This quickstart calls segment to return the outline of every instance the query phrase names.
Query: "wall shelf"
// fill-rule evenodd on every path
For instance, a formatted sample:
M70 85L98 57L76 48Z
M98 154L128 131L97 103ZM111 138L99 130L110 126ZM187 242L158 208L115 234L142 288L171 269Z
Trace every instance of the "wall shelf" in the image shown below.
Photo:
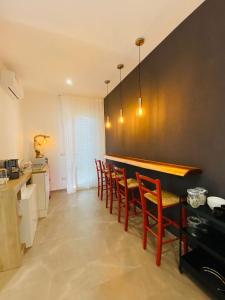
M201 169L197 167L173 164L160 162L135 158L123 156L111 155L107 155L106 153L105 158L105 159L109 160L123 163L131 165L142 168L156 171L160 172L174 175L178 176L183 177L189 174L194 174L201 173Z

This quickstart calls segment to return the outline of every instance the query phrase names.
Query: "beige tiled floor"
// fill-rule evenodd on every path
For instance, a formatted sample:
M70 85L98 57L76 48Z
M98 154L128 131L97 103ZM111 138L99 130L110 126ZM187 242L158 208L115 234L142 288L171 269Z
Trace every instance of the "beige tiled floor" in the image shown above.
M115 214L111 216L105 208L105 203L98 200L96 196L96 189L87 191L81 191L73 195L68 195L64 192L53 192L50 206L49 215L46 219L42 219L39 223L34 246L26 252L22 267L8 272L0 273L0 300L7 300L118 300L181 299L195 300L208 299L204 293L184 275L180 275L177 266L176 246L165 249L161 267L156 267L154 254L155 242L150 238L147 251L142 250L141 241L141 222L137 217L130 226L128 234L124 232L122 224L118 224Z

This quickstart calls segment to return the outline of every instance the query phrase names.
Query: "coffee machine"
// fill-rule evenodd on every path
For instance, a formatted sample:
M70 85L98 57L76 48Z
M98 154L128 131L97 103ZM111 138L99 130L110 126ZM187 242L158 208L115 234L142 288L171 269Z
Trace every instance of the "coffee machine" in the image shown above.
M20 174L19 164L18 163L18 159L8 159L10 160L6 160L0 161L0 167L5 168L7 171L7 175L9 179L15 179L19 178Z

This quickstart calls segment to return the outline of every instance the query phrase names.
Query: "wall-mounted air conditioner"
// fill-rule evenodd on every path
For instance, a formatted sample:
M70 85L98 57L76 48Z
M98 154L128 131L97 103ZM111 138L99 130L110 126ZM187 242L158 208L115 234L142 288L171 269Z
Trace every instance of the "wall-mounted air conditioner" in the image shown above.
M0 82L1 86L5 89L10 96L15 99L23 99L24 97L24 92L22 87L20 83L17 81L15 72L5 69L4 68L1 72Z

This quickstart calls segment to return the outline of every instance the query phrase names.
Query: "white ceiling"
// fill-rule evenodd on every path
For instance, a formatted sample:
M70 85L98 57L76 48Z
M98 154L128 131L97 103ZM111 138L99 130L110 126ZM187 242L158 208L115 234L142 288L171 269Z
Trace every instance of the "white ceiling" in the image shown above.
M104 79L111 79L111 89L118 84L119 75L115 65L123 62L125 66L123 76L127 74L137 65L138 55L137 48L134 44L135 38L142 36L146 38L146 42L142 48L142 59L151 51L194 10L205 0L66 0L40 0L36 1L26 0L0 0L0 58L6 66L16 71L25 87L32 87L57 93L64 93L103 97L106 89L104 83ZM73 79L74 85L70 87L65 85L65 80L68 76Z

